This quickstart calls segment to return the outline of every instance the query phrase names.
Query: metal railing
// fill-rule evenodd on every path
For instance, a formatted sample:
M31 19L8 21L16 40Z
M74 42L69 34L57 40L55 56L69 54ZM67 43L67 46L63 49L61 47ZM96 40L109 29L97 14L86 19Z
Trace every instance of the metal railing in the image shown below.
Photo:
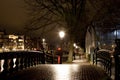
M111 76L111 72L112 62L112 58L109 52L105 51L97 51L97 52L93 54L93 64L96 64L96 66L99 62L103 67L106 72L107 72L109 76Z

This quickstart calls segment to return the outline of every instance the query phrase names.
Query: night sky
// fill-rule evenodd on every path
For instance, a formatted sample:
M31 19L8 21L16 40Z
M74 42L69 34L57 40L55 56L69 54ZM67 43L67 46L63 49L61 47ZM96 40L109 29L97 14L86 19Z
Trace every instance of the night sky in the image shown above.
M14 33L19 32L23 32L24 26L24 25L28 19L28 17L24 2L21 0L0 0L0 25L5 28L7 32Z
M26 31L24 28L26 26L24 26L29 19L30 16L28 15L27 6L24 2L24 0L0 0L0 29L2 28L6 29L7 34L17 34L15 33L19 34L23 34L26 33L31 36L41 37L39 36L41 36L40 33L41 30L39 30L27 32ZM51 36L53 40L54 35L55 36L58 35L58 30L55 30L50 32L46 35L44 36L50 40ZM43 35L42 37L44 37Z

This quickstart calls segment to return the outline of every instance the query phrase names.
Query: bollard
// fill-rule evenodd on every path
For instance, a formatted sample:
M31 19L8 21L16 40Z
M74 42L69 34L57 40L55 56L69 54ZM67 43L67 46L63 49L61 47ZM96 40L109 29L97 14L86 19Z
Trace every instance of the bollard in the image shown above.
M58 64L60 64L61 60L59 55L58 58Z

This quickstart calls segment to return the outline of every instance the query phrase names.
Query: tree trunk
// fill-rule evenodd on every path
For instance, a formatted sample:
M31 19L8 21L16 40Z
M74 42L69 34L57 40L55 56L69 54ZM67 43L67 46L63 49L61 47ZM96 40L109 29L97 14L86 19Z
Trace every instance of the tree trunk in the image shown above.
M73 44L75 42L71 41L70 42L69 46L69 50L68 61L66 62L72 62L73 58L73 53L74 49Z

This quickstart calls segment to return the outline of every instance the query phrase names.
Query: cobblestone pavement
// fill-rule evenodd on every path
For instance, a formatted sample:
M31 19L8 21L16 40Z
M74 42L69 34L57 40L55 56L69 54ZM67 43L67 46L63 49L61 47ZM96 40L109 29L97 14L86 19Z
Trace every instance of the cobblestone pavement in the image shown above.
M20 71L16 73L14 73L10 76L6 77L6 80L107 80L107 76L103 70L95 66L84 64L85 65L75 64L47 64L43 65L40 65L36 67L34 67L21 71ZM2 80L1 78L0 80Z
M75 61L74 59L72 63L56 64L40 64L40 65L28 68L21 71L15 72L12 74L5 77L0 78L0 80L110 80L104 71L100 68L89 63L88 63L86 59L82 58L81 59L77 58Z

